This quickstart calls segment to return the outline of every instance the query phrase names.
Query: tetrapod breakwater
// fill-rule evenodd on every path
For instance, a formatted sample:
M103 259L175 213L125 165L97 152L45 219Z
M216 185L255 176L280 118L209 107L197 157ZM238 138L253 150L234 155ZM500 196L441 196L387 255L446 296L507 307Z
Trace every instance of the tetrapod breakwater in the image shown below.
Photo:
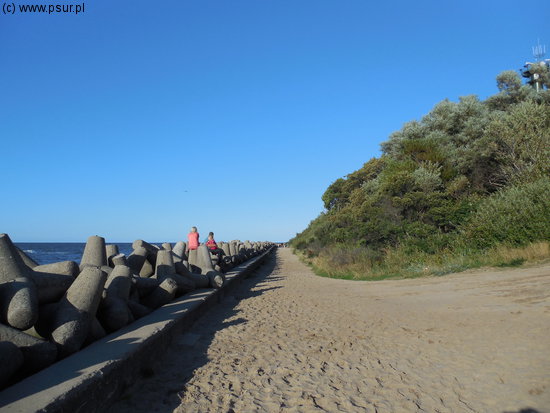
M189 327L202 312L214 304L240 279L259 265L274 245L268 242L232 241L218 245L222 251L215 255L204 245L195 250L189 250L185 242L163 243L161 247L138 239L132 244L133 252L127 256L119 253L116 244L106 245L103 237L93 236L88 239L80 264L70 261L39 265L13 244L7 234L0 234L0 355L3 366L0 377L5 388L0 394L0 411L63 411L72 410L87 411L107 406L110 400L120 393L129 379L155 360L169 344L171 335Z

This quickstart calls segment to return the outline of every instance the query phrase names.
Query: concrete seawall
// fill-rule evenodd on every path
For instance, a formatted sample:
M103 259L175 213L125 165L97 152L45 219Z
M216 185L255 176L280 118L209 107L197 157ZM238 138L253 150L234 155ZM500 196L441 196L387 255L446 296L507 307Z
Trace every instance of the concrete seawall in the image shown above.
M0 392L0 412L78 412L101 411L110 405L124 390L137 374L144 373L151 369L157 359L170 344L173 337L188 329L198 317L218 302L245 277L261 264L267 255L274 251L272 246L265 252L228 271L225 275L226 281L221 289L199 289L180 297L127 326L99 340L70 356Z

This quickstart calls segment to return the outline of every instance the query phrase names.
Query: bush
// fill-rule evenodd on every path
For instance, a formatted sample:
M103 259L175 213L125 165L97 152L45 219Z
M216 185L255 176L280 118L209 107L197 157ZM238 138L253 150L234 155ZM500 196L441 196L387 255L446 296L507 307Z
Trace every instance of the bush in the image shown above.
M515 186L507 188L484 199L463 230L463 235L465 242L469 241L479 248L487 248L502 244L512 246L526 245L531 242L549 240L550 236L550 178L546 177L529 184Z
M500 93L481 102L475 95L462 97L456 103L446 100L438 104L421 120L407 123L382 144L382 156L368 161L359 169L333 182L322 196L325 210L291 241L291 245L317 269L326 275L359 278L374 278L384 275L414 276L431 273L444 273L481 265L515 265L527 258L523 246L550 238L550 90L543 90L536 94L530 86L521 85L521 79L513 72L504 72L496 79ZM512 257L509 252L513 247L522 250Z

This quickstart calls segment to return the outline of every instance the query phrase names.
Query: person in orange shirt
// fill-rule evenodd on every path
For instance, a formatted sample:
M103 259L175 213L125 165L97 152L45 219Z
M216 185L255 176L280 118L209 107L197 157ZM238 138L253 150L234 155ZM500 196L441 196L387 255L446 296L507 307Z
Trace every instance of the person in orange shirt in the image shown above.
M188 235L188 249L191 250L195 250L198 248L199 244L199 234L197 229L194 225L191 229L190 233Z

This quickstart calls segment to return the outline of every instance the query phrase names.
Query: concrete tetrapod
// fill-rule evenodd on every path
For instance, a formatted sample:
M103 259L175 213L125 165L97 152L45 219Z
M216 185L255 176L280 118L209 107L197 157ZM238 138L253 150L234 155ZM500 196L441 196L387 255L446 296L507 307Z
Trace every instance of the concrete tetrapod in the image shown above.
M174 263L188 259L185 253L186 247L185 243L182 241L178 241L175 245L172 250L174 258L173 257Z
M15 278L28 277L29 269L24 263L15 246L7 234L0 234L0 283L9 281L15 279Z
M129 300L128 300L127 304L131 312L134 319L138 319L147 315L152 312L152 309L138 302L131 299Z
M93 317L88 334L85 340L83 345L85 346L94 342L106 336L107 332L100 322L97 317Z
M240 261L238 254L237 247L237 242L235 241L231 241L229 244L230 254L233 265L236 265L241 262Z
M115 267L112 263L112 258L120 253L117 245L115 244L109 244L105 246L106 253L107 263L110 267Z
M201 270L202 274L207 275L209 279L211 288L221 288L225 280L224 276L219 272L214 269L211 258L210 253L206 245L203 244L198 247L199 263Z
M154 265L148 260L150 259L146 259L143 264L141 271L140 270L139 275L142 277L149 277L153 275L154 273ZM155 258L155 263L156 261L156 256Z
M39 264L23 251L20 248L16 247L15 247L18 253L25 264L26 265L31 269L39 265Z
M101 299L103 288L107 278L107 273L103 271L100 267L90 267L85 268L75 280L62 299L59 303L53 322L53 330L51 334L51 339L58 347L60 357L66 356L79 350L88 336L93 317L95 317Z
M127 259L125 255L126 254L120 253L111 258L110 262L112 263L112 264L113 269L116 265L121 265L128 266Z
M199 264L198 259L198 250L194 249L196 250L189 250L188 253L188 262L190 271L194 273L195 272L200 272Z
M178 288L176 281L171 278L167 278L161 282L155 290L150 294L145 297L141 300L144 305L152 309L155 309L162 306L162 305L166 304L174 299Z
M128 265L131 269L133 274L140 275L145 262L147 260L147 256L148 252L144 247L136 247L132 252L127 259Z
M78 264L73 261L62 261L48 264L40 265L34 267L32 271L43 273L47 273L65 275L75 277L79 274L80 270Z
M120 265L116 265L107 279L98 312L98 318L102 326L109 332L115 331L123 327L134 319L127 304L132 284L132 277L131 270L128 266Z
M225 255L229 257L231 256L230 248L228 243L224 242L221 245L222 250L223 250Z
M14 344L10 342L6 341L0 341L0 364L2 367L0 370L0 388L4 387L4 386L18 369L23 365L24 359L23 355L20 349Z
M8 341L16 345L21 351L23 355L24 361L23 365L18 373L22 375L26 375L40 370L50 365L56 360L57 354L56 346L52 343L32 336L11 327L0 324L0 341Z
M172 278L177 283L178 287L177 295L182 295L195 289L195 283L192 282L184 277L180 276L176 271L173 261L173 255L171 250L162 250L157 253L157 258L155 275L158 281L161 282L168 278Z
M206 275L194 273L191 273L187 267L186 262L182 261L175 264L175 268L177 273L181 276L189 280L194 284L194 288L207 288L210 283L209 279Z
M145 248L147 251L147 258L150 263L152 265L153 269L156 263L156 256L159 250L159 248L145 241L141 240L135 240L132 244L132 248L135 250L140 247Z
M20 255L7 234L0 234L0 283L10 282L10 285L3 286L0 292L1 311L0 318L13 327L23 330L27 329L35 323L38 318L38 298L35 284L30 277L32 270L25 265ZM15 282L9 281L18 280Z
M159 281L155 278L141 277L133 275L135 276L132 279L132 284L131 297L134 291L137 292L137 297L143 297L148 295L158 287Z
M5 283L0 284L0 320L13 327L21 330L25 330L33 326L38 319L39 309L38 297L35 284L29 277L20 277Z
M81 259L80 266L81 272L86 266L98 267L107 266L107 261L105 245L105 240L103 237L95 236L90 236L88 239L84 249L83 255Z
M39 304L43 304L56 302L61 299L74 280L72 276L68 275L34 271L31 275L32 280L33 280L37 290L37 296Z

